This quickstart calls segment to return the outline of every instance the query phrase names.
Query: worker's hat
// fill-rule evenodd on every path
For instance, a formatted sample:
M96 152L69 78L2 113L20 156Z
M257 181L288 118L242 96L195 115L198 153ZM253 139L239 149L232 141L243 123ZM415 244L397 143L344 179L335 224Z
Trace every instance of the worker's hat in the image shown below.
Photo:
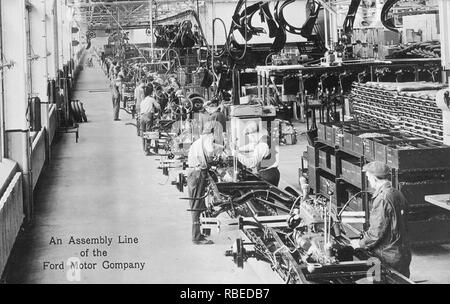
M379 161L375 161L367 164L363 167L363 172L369 173L376 177L381 178L385 178L390 175L391 171L389 167L384 163Z

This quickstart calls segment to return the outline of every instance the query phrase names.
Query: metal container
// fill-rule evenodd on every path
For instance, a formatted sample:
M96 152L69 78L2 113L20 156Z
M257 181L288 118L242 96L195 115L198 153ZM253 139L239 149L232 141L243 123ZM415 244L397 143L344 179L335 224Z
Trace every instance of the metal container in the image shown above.
M342 163L342 178L349 183L359 188L362 188L362 171L360 163L355 161L355 162L348 161L346 160L342 160L341 165Z
M318 154L319 160L319 167L325 171L334 175L336 175L336 159L334 155L333 154L333 149L326 148L328 149L321 150L320 149Z
M448 168L450 168L450 146L428 141L426 142L409 144L412 148L408 148L395 145L392 145L386 148L386 163L391 167L399 170L414 169Z
M318 153L315 152L318 150L313 147L308 145L307 148L307 156L308 166L318 167L319 165L319 157Z

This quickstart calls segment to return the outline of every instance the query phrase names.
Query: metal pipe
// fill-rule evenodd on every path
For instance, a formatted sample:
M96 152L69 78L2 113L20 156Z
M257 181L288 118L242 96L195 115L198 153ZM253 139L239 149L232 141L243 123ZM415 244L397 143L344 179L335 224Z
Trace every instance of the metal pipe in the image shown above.
M153 1L151 0L149 0L150 4L149 2L150 20L149 19L150 24L150 33L151 55L151 63L154 63L154 42L153 25Z
M45 126L47 130L46 135L45 133L46 139L46 157L48 162L50 161L51 155L50 142L48 129L49 131L49 108L50 110L49 104L48 95L47 98L43 108L44 108L43 118L45 122ZM45 41L45 49L47 52L47 42L48 38L47 23L46 24L47 0L41 0L42 9L44 14L42 20L42 24L44 32L43 38ZM48 57L45 53L45 66L44 70L45 76L44 74L45 81L48 85L49 78ZM41 109L42 111L42 104Z
M325 9L323 10L324 16L324 24L325 30L324 28L325 36L325 46L328 50L329 49L328 28L327 11L327 9Z

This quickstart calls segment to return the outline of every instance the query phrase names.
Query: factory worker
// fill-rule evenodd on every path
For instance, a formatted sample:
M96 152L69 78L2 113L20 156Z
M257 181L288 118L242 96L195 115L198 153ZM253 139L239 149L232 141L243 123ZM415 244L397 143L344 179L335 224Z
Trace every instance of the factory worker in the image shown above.
M136 104L136 111L139 115L140 111L140 107L141 103L145 97L144 94L145 81L142 79L141 79L137 81L137 85L134 92L134 97Z
M140 128L141 134L150 131L154 121L156 113L160 110L160 106L158 102L152 97L153 93L153 86L150 84L144 87L144 98L140 106ZM144 148L147 156L149 153L148 148L145 144L145 139L144 142Z
M274 153L270 159L272 164L266 168L262 168L261 164L263 160L269 157L270 153L270 149L268 145L269 137L267 132L264 128L260 130L259 124L254 121L250 121L245 128L244 134L248 136L248 144L237 149L237 154L239 162L241 163L262 179L273 185L278 186L280 178L280 173L278 169L279 157L279 153Z
M188 155L188 166L189 166L187 178L188 195L192 198L199 198L205 195L207 183L209 162L218 156L222 154L224 141L220 123L216 122L208 122L203 130L203 134L190 147ZM199 200L191 200L190 205L192 217L192 240L195 245L206 245L213 244L213 242L200 233L200 216L206 207L204 198Z
M146 66L145 65L142 69L142 74L143 78L147 80L147 79L150 75L150 72L148 67Z
M163 113L165 110L169 101L168 96L164 91L164 90L160 83L159 83L155 81L153 83L154 85L155 97L160 105L161 109L161 113Z
M111 84L112 91L112 95L113 111L114 121L118 121L119 120L120 103L122 99L123 83L123 79L120 75L114 80L112 82L112 86Z
M222 125L223 131L224 132L226 132L226 128L227 118L226 116L221 109L219 99L215 98L205 105L206 110L209 114L209 120L213 121L217 121Z
M115 76L115 74L117 63L116 61L112 61L111 64L109 71L109 78L112 82L114 80Z
M120 76L123 78L126 78L126 72L124 67L122 67L124 66L120 67L118 74Z
M352 241L352 245L356 248L360 247L371 251L379 258L381 262L390 266L402 274L409 278L410 274L409 268L411 260L411 254L407 231L407 201L400 191L394 188L389 180L390 170L386 164L376 161L368 164L364 166L363 170L366 174L370 186L374 191L372 196L373 202L373 206L370 215L370 226L368 230L363 232L361 240L356 240Z

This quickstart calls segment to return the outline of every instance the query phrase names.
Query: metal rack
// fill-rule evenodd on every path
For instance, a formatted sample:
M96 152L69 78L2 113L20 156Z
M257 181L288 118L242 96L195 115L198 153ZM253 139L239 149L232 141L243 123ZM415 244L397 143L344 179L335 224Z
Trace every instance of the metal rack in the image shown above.
M308 146L307 158L308 162L308 171L311 187L317 193L328 195L330 188L335 198L334 203L338 209L348 200L351 194L362 192L361 198L349 207L355 211L365 211L366 225L369 219L370 201L365 173L361 170L365 164L371 161L380 161L386 163L391 169L391 180L394 187L402 191L409 203L410 214L409 221L410 226L411 242L415 244L434 243L448 243L450 239L450 214L425 202L424 196L434 194L444 194L450 187L450 147L424 138L414 137L404 133L394 132L382 127L354 122L326 123L319 124L318 137L312 146ZM379 137L367 138L362 138L361 134L378 133Z

